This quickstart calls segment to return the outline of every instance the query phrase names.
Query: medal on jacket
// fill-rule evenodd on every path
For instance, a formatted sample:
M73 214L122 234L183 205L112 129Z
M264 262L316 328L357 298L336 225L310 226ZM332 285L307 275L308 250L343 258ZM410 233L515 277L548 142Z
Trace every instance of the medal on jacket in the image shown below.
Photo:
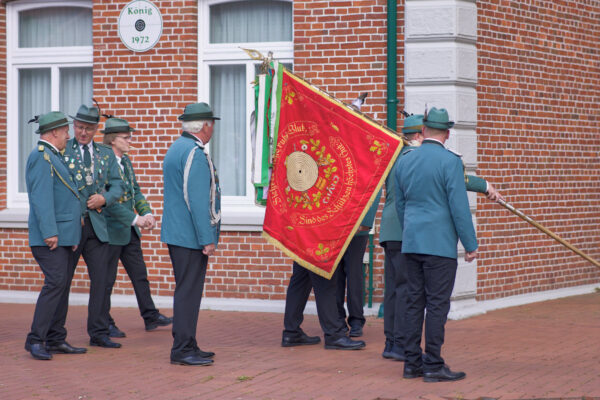
M93 181L93 177L91 175L87 174L86 173L85 179L86 185L90 186L91 184L92 186Z

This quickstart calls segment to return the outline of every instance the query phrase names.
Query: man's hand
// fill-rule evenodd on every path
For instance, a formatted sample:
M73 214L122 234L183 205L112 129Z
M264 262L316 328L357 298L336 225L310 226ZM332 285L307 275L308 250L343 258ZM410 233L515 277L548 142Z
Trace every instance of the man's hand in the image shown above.
M488 182L488 189L486 193L488 199L494 201L498 201L499 199L504 200L503 196L497 191L493 185Z
M149 229L149 230L153 229L156 225L156 221L152 214L147 214L145 215L146 219L146 224L147 222L145 229Z
M76 251L78 247L78 245L73 245L72 247L72 251L75 252L76 252Z
M138 215L135 221L135 225L139 227L140 228L146 229L147 223L147 221L146 216L142 216Z
M51 251L57 248L58 246L58 236L54 236L44 239L44 241Z
M215 249L215 244L211 244L213 243L206 245L205 245L202 251L204 255L210 256L214 253Z
M478 257L477 250L476 250L472 252L465 252L465 260L466 262L470 262L474 260L474 259Z
M100 194L93 194L88 198L87 205L88 208L94 210L98 210L107 203L104 197Z

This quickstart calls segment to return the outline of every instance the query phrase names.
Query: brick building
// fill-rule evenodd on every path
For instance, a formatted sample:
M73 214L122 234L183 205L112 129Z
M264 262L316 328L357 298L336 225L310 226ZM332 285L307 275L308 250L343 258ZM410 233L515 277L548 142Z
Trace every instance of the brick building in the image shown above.
M105 113L128 119L135 128L132 156L138 181L160 221L162 202L162 160L168 147L180 133L179 115L187 103L208 101L222 119L217 125L210 151L219 170L224 195L222 237L216 256L209 261L204 304L257 309L281 309L292 262L260 237L264 210L252 204L253 189L249 182L250 160L249 117L253 103L250 85L257 65L239 47L270 51L299 75L345 102L368 90L369 96L363 112L385 124L389 100L388 54L396 51L398 108L417 113L427 105L446 107L456 122L449 145L463 154L468 169L492 182L508 201L594 258L600 258L600 157L600 4L589 0L531 1L399 0L395 12L388 13L388 0L297 0L291 1L157 0L150 3L113 0L0 1L0 290L8 300L28 292L33 300L44 280L29 250L27 240L27 195L24 186L24 162L35 141L34 129L25 122L35 114L57 108L73 116L79 104L97 100ZM508 302L517 303L589 291L600 282L600 270L496 204L470 194L480 245L480 258L471 265L460 261L454 297L476 312ZM143 12L153 4L160 12L161 25L155 45L144 51L132 51L133 39L118 32L121 12L134 5ZM166 245L159 241L159 229L144 235L143 246L154 295L169 300L175 286ZM374 302L380 302L383 294L383 255L375 234L374 272ZM83 265L77 269L71 292L86 293L88 284L87 272ZM114 293L130 295L134 292L121 268ZM389 18L397 24L395 49L387 49Z

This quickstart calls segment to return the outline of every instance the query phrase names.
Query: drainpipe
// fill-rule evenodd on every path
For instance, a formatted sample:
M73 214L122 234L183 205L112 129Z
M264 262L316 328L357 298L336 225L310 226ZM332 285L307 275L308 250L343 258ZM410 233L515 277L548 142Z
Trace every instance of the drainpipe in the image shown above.
M388 127L395 131L397 127L397 107L398 103L397 92L397 0L388 0L387 5L387 124Z
M387 117L386 126L395 131L397 128L397 107L398 103L397 92L397 0L388 0L387 3ZM378 311L378 317L382 319L384 310L384 304L382 302ZM370 253L371 258L370 263L370 269L373 265L372 256L373 249L371 244ZM384 287L384 291L392 289ZM371 288L370 294L372 295L373 289Z

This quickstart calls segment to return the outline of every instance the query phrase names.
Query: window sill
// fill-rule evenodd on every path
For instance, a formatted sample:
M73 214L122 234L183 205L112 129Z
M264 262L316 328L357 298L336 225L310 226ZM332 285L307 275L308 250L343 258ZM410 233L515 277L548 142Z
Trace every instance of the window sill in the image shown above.
M223 205L222 216L221 231L262 231L265 209L260 207L225 205ZM28 208L10 208L0 211L0 228L28 228L28 218L29 212Z
M29 208L8 208L0 211L0 228L28 228L28 222Z

